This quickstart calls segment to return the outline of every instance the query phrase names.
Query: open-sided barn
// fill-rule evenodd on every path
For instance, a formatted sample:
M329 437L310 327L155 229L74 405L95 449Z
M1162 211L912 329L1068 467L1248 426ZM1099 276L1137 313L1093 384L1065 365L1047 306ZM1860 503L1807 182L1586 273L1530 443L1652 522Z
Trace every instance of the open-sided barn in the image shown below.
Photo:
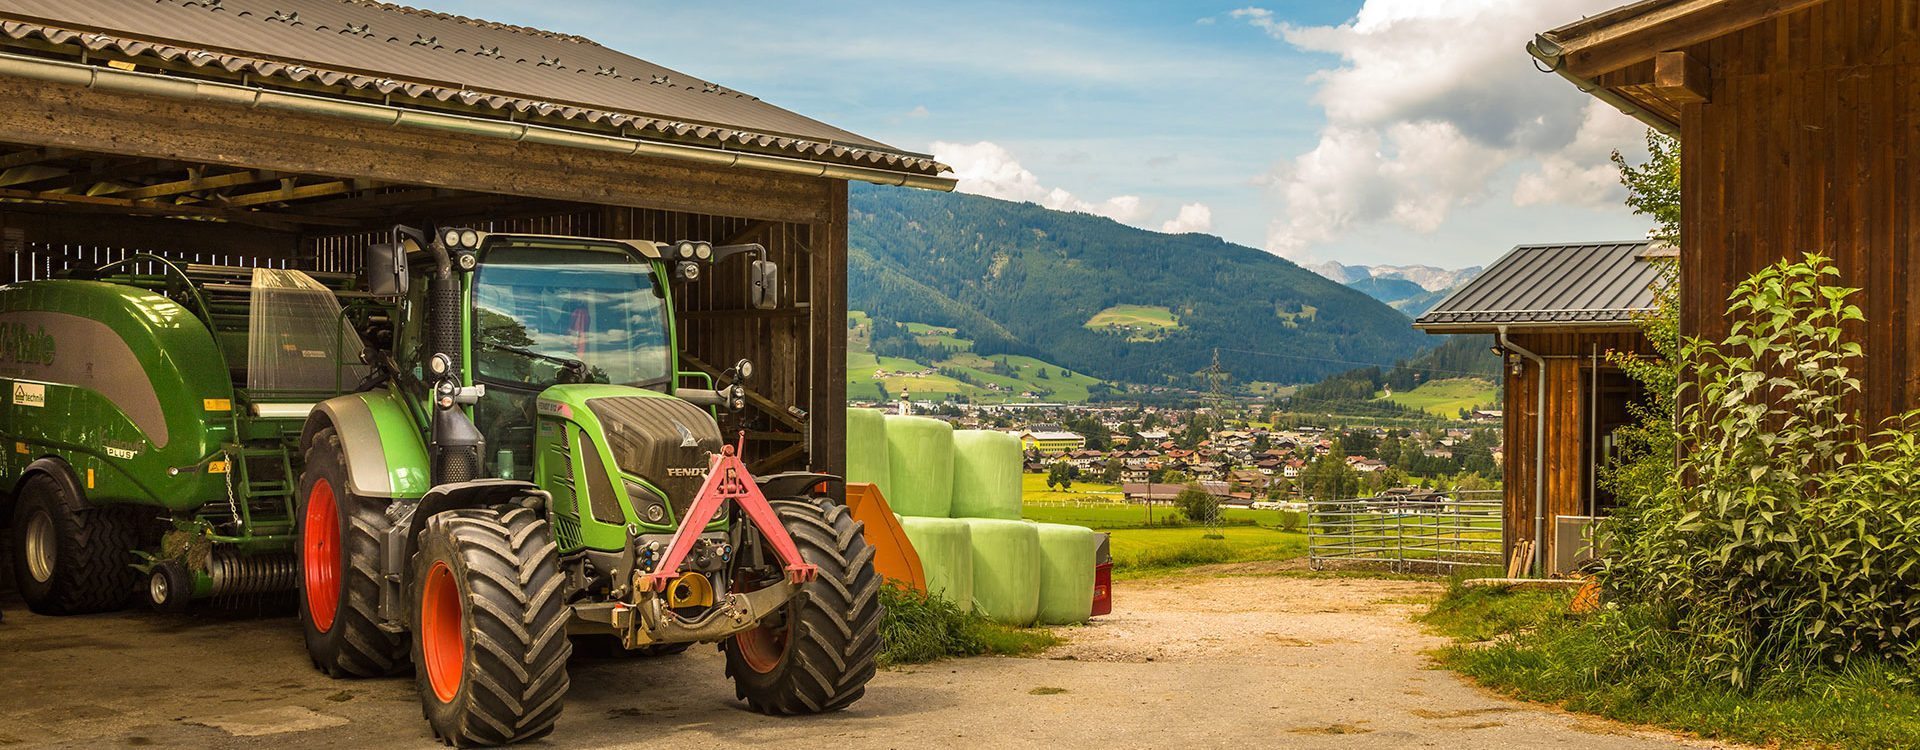
M320 272L357 272L362 250L394 224L473 226L485 230L765 245L781 270L778 309L759 310L747 303L745 264L716 267L719 277L682 293L679 339L702 369L748 357L765 373L753 383L750 449L757 469L804 466L837 473L843 464L847 181L951 189L937 162L785 110L739 91L605 48L584 38L360 0L5 0L0 5L0 211L0 281L26 280L148 252L178 262L291 267Z

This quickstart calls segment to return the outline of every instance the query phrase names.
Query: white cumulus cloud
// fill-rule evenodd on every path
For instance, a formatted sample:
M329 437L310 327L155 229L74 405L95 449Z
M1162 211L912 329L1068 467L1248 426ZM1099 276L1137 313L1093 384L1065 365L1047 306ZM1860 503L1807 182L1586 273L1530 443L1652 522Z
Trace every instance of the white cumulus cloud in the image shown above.
M1203 233L1212 231L1212 210L1208 205L1201 203L1189 203L1181 206L1176 216L1161 225L1160 231L1168 234Z
M1031 202L1050 209L1081 212L1102 216L1135 226L1143 226L1150 212L1144 201L1136 195L1119 195L1100 200L1085 199L1059 187L1045 187L1035 174L1020 164L1009 150L993 142L981 141L971 144L935 142L930 147L937 158L951 167L957 180L957 189L962 192L1016 201ZM1185 218L1187 209L1183 207L1181 217ZM1206 220L1210 228L1209 210Z
M1617 5L1619 0L1367 0L1351 21L1337 26L1295 27L1259 6L1239 9L1229 15L1299 49L1338 56L1340 63L1315 75L1316 97L1327 118L1314 149L1276 165L1262 180L1285 207L1268 228L1268 250L1297 258L1310 257L1313 247L1370 224L1390 223L1421 232L1436 231L1455 209L1498 196L1522 205L1553 203L1589 206L1617 204L1621 196L1606 157L1614 147L1632 151L1640 142L1641 125L1533 67L1523 45L1537 32Z

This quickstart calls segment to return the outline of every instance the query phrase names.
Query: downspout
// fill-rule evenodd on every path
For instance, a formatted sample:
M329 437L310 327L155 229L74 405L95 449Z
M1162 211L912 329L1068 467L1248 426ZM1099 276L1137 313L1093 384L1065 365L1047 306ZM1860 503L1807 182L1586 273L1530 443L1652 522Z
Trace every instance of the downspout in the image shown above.
M1544 471L1546 412L1545 360L1540 356L1511 342L1507 335L1507 326L1502 325L1497 328L1498 341L1501 347L1535 363L1537 375L1536 379L1535 440L1534 500L1533 567L1536 574L1544 578L1543 557L1543 537L1545 526L1545 486Z
M815 162L807 160L594 133L538 125L278 91L221 82L200 80L0 53L0 75L126 93L346 119L388 126L543 144L712 165L725 168L737 168L946 191L954 190L955 179L850 165Z
M1627 98L1589 79L1583 78L1569 71L1565 65L1565 50L1560 44L1541 34L1527 44L1527 50L1535 59L1546 66L1542 72L1556 73L1575 85L1582 92L1590 95L1654 129L1672 137L1680 137L1679 127Z

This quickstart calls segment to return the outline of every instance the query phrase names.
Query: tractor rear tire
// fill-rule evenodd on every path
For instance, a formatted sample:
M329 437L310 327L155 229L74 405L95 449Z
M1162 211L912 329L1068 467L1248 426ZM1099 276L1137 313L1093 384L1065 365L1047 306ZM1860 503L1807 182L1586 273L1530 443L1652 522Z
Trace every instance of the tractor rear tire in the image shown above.
M38 471L27 480L20 491L11 526L12 563L16 586L32 612L47 615L74 615L113 611L125 608L136 594L141 577L130 565L136 561L132 551L140 546L140 522L135 510L114 506L90 506L66 480Z
M777 715L814 714L841 710L858 700L875 671L881 641L879 629L884 609L879 598L882 580L872 568L873 551L864 538L862 527L843 505L796 498L770 502L806 561L818 566L818 578L804 585L773 623L732 636L723 643L728 675L734 680L736 693L755 712Z
M380 559L381 539L390 526L384 501L356 496L348 490L346 464L340 436L330 426L315 433L299 483L300 504L296 514L300 565L298 607L306 648L316 668L333 677L380 677L398 674L408 665L407 640L404 634L382 630L378 606L382 584Z
M553 731L570 684L566 665L572 649L565 630L569 615L555 540L546 521L535 510L514 506L446 511L425 521L411 571L416 677L425 715L438 739L456 747L489 746L533 740Z

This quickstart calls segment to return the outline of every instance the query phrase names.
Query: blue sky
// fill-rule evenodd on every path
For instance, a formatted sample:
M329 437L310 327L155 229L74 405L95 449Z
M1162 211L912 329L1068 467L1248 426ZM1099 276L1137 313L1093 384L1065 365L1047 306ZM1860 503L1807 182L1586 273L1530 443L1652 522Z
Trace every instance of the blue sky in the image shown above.
M960 170L963 190L1101 214L1150 229L1201 230L1303 261L1480 265L1521 242L1633 238L1648 226L1621 207L1604 158L1612 147L1636 152L1642 128L1589 102L1557 77L1535 72L1522 48L1531 34L1616 4L1615 0L1395 0L1239 3L1057 2L730 2L430 0L433 9L584 35L613 48L717 82L902 148L934 153Z

